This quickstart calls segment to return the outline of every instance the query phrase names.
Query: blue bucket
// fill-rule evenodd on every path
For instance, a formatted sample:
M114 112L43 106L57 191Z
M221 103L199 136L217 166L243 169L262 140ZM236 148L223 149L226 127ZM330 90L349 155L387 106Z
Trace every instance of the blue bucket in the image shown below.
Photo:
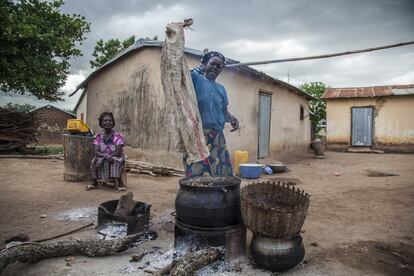
M243 178L251 179L255 179L259 178L261 174L263 169L263 165L259 164L240 164L239 166L240 176Z

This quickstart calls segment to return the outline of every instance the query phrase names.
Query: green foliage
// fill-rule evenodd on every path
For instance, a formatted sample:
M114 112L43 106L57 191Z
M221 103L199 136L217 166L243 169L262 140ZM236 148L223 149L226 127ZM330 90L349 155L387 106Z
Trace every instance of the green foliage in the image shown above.
M147 37L144 39L153 40L158 40L158 36L156 35L152 38Z
M33 154L38 155L52 155L63 154L64 152L64 150L62 146L60 147L50 147L42 146L38 146L33 149Z
M321 82L313 82L309 83L306 83L300 86L300 90L301 89L316 98L318 100L310 100L310 110L313 114L310 115L310 118L313 132L317 134L319 130L318 126L321 122L326 121L326 102L320 98L324 92L326 88L325 84Z
M98 68L100 67L110 60L117 54L122 50L125 49L134 44L135 40L135 36L134 35L121 42L119 39L110 39L104 42L103 39L98 40L93 53L94 60L91 60L90 63L92 69ZM158 40L158 36L154 36L151 40ZM146 37L147 40L152 38Z
M90 63L92 69L100 67L110 60L118 53L122 50L132 45L135 41L135 36L132 36L121 42L119 39L110 39L104 43L103 39L98 40L93 53L94 60L91 60Z
M8 111L15 112L28 112L36 108L37 107L27 104L15 104L9 103L1 107L0 108L3 109L4 109Z
M76 110L74 109L64 109L64 111L74 114L76 114Z
M42 1L38 0L0 0L0 90L7 92L23 94L32 94L38 98L53 101L61 100L63 92L58 89L64 85L70 66L69 61L71 57L82 56L81 51L75 47L75 43L84 41L83 33L90 31L90 25L83 16L75 14L70 15L61 13L60 7L64 4L63 0Z

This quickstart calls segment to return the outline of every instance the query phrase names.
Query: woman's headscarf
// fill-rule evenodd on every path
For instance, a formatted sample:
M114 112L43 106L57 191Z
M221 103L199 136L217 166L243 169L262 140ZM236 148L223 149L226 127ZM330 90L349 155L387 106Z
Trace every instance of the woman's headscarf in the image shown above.
M211 51L207 53L203 56L201 62L203 65L207 65L208 61L213 57L218 57L223 60L223 65L225 66L227 61L225 57L220 53L216 51Z

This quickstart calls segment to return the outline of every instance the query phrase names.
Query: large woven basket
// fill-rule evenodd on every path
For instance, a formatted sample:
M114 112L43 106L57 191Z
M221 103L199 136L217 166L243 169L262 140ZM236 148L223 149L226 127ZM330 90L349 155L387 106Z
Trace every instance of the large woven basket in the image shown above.
M310 200L310 195L302 191L286 184L281 180L276 182L263 182L253 183L242 188L241 193L241 211L244 224L254 233L263 237L278 238L289 238L299 233L307 214Z

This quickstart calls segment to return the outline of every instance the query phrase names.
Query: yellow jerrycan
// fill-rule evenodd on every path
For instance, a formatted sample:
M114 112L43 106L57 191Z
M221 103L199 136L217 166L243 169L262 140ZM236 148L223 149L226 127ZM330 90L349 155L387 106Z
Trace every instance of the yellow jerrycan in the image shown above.
M233 155L234 165L234 173L237 175L239 175L239 165L244 163L248 163L249 157L248 151L244 151L236 150Z

